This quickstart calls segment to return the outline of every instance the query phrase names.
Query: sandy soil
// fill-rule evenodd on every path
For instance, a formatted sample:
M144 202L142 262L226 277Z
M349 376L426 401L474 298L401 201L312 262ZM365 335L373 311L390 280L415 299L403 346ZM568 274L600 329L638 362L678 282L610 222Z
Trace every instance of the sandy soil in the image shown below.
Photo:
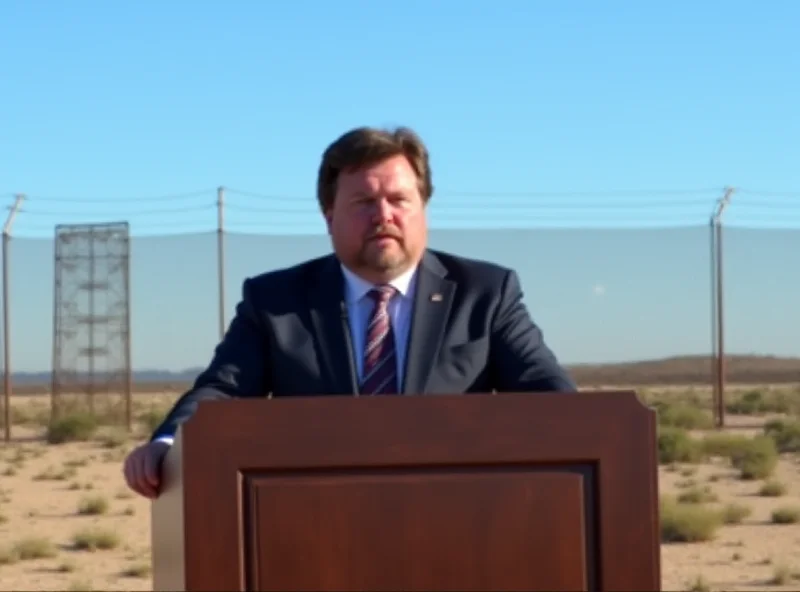
M694 481L701 487L708 485L711 491L719 497L719 501L710 505L719 506L732 502L749 506L753 513L740 524L722 527L715 540L707 543L662 545L663 590L688 590L700 577L715 590L743 591L748 590L800 590L800 581L794 580L782 586L771 583L776 572L784 570L795 576L800 572L800 528L796 525L772 525L770 519L771 512L776 508L788 505L800 506L800 464L794 458L783 458L776 469L775 478L787 486L787 493L780 497L763 497L758 495L763 481L743 481L738 478L736 472L724 465L699 465L672 472L662 468L660 472L660 488L662 493L675 494L685 488L689 481ZM687 474L696 468L694 475Z
M16 404L23 406L29 425L14 428L15 441L0 448L0 590L151 590L149 501L126 492L120 466L126 452L145 437L143 426L132 439L114 430L104 432L91 442L48 445L31 437L41 433L41 428L29 423L45 413L46 399L27 399ZM730 468L722 464L661 468L660 476L662 493L677 493L692 483L709 486L721 503L740 502L752 508L752 514L739 525L724 526L712 543L662 545L663 590L690 590L700 577L714 590L798 590L800 579L782 586L770 582L781 569L800 578L800 527L773 525L769 521L771 510L783 505L800 505L800 459L786 455L781 459L775 477L786 485L787 493L779 498L758 496L762 481L741 481ZM75 536L106 545L108 549L80 550L75 548ZM19 560L9 549L21 542L35 558ZM80 514L81 503L94 506L95 513ZM148 405L164 405L149 397ZM752 425L754 418L745 418L745 423ZM143 412L139 404L136 415Z
M52 546L46 558L17 561L12 564L0 565L0 589L9 590L152 590L150 575L150 501L131 495L126 489L121 473L123 447L107 449L98 443L46 446L37 442L21 446L6 447L0 464L2 497L0 511L6 520L0 527L0 549L27 539L32 547ZM87 529L109 530L116 540L116 548L96 551L76 550L72 549L74 537ZM79 515L79 506L83 500L105 500L108 506L104 513L99 515ZM16 472L13 476L5 472L10 466ZM0 550L0 564L4 551Z

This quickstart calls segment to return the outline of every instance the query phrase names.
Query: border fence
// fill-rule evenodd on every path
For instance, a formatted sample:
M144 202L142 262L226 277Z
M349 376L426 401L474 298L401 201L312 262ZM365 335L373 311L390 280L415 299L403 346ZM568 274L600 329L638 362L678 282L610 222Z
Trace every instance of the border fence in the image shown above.
M529 310L550 344L582 386L689 385L711 389L715 424L724 426L727 383L759 385L800 382L800 348L796 338L800 318L800 218L800 194L713 188L703 190L575 193L451 193L434 197L429 207L431 247L508 265L519 272ZM223 187L179 195L111 200L73 199L12 194L2 240L4 420L6 440L10 439L12 396L50 395L55 415L60 394L84 394L91 410L96 397L119 392L125 401L125 423L131 424L131 393L184 389L210 358L234 311L244 278L330 252L329 242L314 198L262 194Z

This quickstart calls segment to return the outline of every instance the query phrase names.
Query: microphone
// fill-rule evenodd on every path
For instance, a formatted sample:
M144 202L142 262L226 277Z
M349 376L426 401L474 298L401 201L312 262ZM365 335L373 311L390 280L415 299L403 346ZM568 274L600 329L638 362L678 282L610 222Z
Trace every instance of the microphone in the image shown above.
M356 363L354 355L354 349L350 327L348 310L345 302L341 300L340 305L342 327L345 338L349 369L352 385L354 389L354 396L359 397L359 383Z

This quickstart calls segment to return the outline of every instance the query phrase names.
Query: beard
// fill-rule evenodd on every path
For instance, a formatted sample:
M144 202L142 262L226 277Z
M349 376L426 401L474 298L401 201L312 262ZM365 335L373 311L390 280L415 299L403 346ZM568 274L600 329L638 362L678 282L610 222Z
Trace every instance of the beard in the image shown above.
M375 241L370 239L366 241L359 251L356 258L358 263L361 267L383 273L388 272L406 267L411 259L410 255L406 250L401 238L393 237L388 244L380 245Z

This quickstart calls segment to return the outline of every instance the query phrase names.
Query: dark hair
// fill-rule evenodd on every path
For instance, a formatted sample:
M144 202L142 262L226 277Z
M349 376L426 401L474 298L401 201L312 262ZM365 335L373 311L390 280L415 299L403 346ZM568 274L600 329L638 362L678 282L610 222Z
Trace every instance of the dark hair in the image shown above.
M424 202L429 200L433 192L432 179L427 148L418 135L412 130L406 127L400 127L393 130L380 129L369 127L359 127L345 133L328 146L323 155L318 174L317 187L317 196L320 207L324 212L333 206L337 188L337 183L340 173L344 171L352 171L375 164L397 155L405 155L419 180L420 193Z

